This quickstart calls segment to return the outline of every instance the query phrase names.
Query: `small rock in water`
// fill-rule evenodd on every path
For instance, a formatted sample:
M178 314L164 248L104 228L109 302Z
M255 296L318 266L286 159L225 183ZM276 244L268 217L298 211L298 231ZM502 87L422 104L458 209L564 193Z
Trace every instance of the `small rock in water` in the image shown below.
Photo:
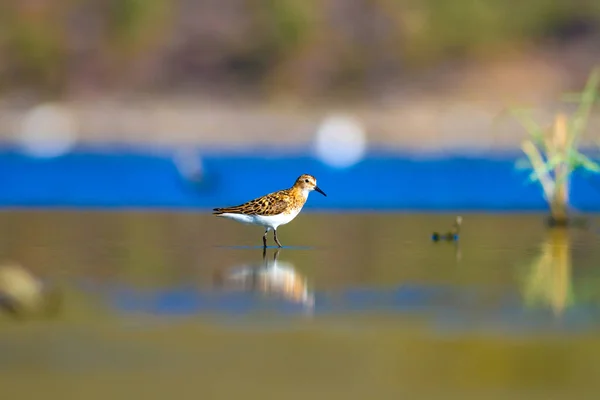
M0 265L0 308L6 312L16 317L22 317L52 311L56 311L58 304L58 292L52 290L33 274L25 268L18 264L13 262L8 262Z

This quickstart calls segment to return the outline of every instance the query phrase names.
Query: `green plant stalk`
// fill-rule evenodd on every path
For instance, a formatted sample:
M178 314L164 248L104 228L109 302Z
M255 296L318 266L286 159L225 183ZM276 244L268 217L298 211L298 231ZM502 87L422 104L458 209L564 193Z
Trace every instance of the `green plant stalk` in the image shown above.
M521 147L522 151L526 154L542 187L545 197L550 202L553 196L555 183L546 167L546 164L541 153L531 140L527 140L522 143Z
M600 165L578 151L579 141L588 123L592 108L597 96L597 88L600 81L600 68L595 68L590 75L583 91L579 96L580 105L571 119L567 119L562 113L557 115L551 132L546 133L526 110L512 109L511 113L518 119L528 133L531 139L523 142L521 147L529 161L529 165L533 170L529 178L532 181L538 180L542 187L545 197L549 204L553 219L557 222L563 223L567 221L567 211L569 196L570 175L575 169L579 168L596 173L600 172Z
M584 131L588 123L592 108L596 99L596 93L598 85L600 81L600 68L595 68L590 75L583 91L581 95L580 106L576 112L568 128L569 133L568 138L567 148L572 149L576 148L581 135Z
M571 172L571 168L569 164L569 159L567 155L570 147L573 143L569 136L568 125L568 119L564 114L560 113L556 115L552 131L552 135L546 138L546 152L553 158L560 160L554 167L554 191L551 203L551 210L553 219L564 224L568 219L567 211L568 201L569 176Z

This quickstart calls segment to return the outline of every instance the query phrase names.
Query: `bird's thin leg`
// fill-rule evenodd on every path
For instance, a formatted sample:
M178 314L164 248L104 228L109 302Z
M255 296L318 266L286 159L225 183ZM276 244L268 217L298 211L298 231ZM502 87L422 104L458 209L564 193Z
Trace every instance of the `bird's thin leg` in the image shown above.
M277 237L276 229L274 229L274 239L277 245L281 248L282 246Z
M279 251L280 253L280 248L277 248L275 251L273 259L275 263L276 262L278 261Z
M266 230L263 236L263 248L266 252L267 242L267 236L269 229L266 229Z

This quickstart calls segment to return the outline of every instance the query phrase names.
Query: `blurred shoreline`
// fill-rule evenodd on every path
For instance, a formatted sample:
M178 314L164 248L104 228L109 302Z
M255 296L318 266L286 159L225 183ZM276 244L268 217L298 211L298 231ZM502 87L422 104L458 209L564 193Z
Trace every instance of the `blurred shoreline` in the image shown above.
M394 151L426 151L430 152L467 151L481 152L519 150L520 142L528 136L523 127L500 106L463 101L443 101L432 99L401 102L385 107L370 107L366 106L314 108L272 106L259 103L228 103L186 99L175 101L163 98L146 98L138 101L112 100L47 103L61 107L75 127L74 142L85 145L178 146L185 145L234 150L255 149L292 149L311 145L315 138L315 133L326 117L341 115L348 117L360 124L365 133L369 146ZM0 143L9 145L18 141L28 114L34 109L0 110ZM582 141L583 147L599 146L593 135L600 127L600 114L591 115L588 131ZM551 104L546 107L534 109L535 118L549 126L556 104Z
M295 149L312 145L317 128L328 116L341 114L351 117L361 125L370 146L395 151L418 152L453 152L518 151L521 142L528 134L507 111L509 107L524 107L532 110L537 121L549 126L556 111L574 112L577 104L561 102L563 93L581 91L594 62L589 46L583 44L559 51L538 49L527 53L517 53L483 61L462 62L416 76L412 82L392 83L375 93L343 96L338 93L329 99L324 96L311 97L292 91L283 92L270 96L254 91L190 88L187 93L181 90L165 91L81 91L44 101L41 96L17 92L0 97L0 143L9 144L20 137L26 116L39 105L50 104L59 105L75 127L74 138L77 144L121 144L135 146L196 146L207 148L242 150L255 149ZM583 138L582 146L598 148L598 142L593 137L600 127L600 112L591 116L587 133Z

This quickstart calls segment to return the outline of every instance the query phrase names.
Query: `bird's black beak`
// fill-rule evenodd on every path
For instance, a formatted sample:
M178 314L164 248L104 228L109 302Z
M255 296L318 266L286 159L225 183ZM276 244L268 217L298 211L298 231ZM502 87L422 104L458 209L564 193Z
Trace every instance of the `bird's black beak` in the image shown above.
M327 197L327 196L317 185L316 187L315 185L314 190L318 192L324 196Z

